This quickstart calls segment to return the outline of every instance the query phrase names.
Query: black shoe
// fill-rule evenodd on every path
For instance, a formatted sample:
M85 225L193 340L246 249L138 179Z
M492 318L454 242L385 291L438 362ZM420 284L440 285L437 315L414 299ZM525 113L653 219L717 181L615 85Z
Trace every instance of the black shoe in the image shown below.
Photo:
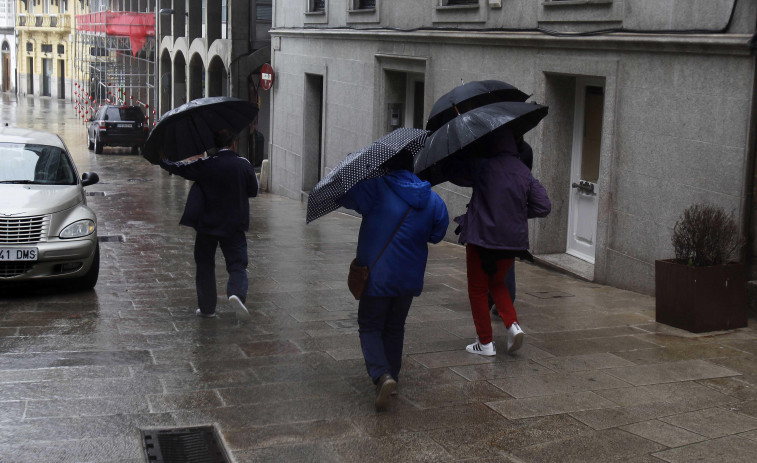
M389 373L384 373L379 379L376 386L376 394L375 405L376 411L384 411L388 408L392 393L396 388L397 384L396 382Z

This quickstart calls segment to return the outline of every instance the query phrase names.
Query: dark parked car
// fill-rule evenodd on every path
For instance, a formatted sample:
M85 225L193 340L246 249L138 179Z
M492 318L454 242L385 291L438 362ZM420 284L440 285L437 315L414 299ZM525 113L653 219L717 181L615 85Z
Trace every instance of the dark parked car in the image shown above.
M141 107L135 106L104 105L100 107L94 117L89 120L87 134L88 149L94 149L95 153L102 154L104 146L132 147L132 154L138 154L146 140L149 133L149 124Z

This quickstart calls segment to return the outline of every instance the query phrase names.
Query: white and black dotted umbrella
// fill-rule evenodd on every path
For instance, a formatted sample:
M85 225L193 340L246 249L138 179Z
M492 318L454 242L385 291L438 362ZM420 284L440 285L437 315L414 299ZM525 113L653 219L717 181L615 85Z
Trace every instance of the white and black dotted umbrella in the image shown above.
M360 181L381 176L387 172L383 165L389 160L400 153L412 157L422 149L429 131L411 128L399 128L375 141L371 144L355 152L349 154L339 163L335 166L331 172L321 179L311 192L308 199L306 224L339 208L336 200L342 197L355 185Z

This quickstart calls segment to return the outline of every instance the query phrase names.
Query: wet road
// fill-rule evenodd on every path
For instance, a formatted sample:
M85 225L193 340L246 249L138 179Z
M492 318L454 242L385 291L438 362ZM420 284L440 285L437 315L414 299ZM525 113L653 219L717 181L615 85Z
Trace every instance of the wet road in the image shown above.
M751 461L757 452L757 333L753 326L725 334L695 336L654 323L654 298L573 279L535 266L518 263L518 313L526 334L525 347L514 356L476 357L463 350L475 335L468 307L463 249L447 242L431 248L424 294L414 302L408 319L404 363L397 395L388 413L377 414L373 407L373 388L364 370L357 333L356 304L346 289L346 269L354 253L359 220L336 212L305 226L305 204L265 193L251 201L249 324L239 324L231 310L220 304L218 320L199 320L195 315L191 230L177 226L189 185L123 149L107 148L101 156L87 150L85 130L70 104L48 99L15 99L1 96L0 121L61 133L81 172L96 171L102 181L88 188L88 202L98 215L102 257L101 277L94 291L73 294L56 289L22 289L0 293L0 462L144 462L139 430L215 424L234 461L344 462L429 461L437 462L692 461ZM504 347L504 328L495 322L495 342ZM218 260L219 294L223 294L224 270Z

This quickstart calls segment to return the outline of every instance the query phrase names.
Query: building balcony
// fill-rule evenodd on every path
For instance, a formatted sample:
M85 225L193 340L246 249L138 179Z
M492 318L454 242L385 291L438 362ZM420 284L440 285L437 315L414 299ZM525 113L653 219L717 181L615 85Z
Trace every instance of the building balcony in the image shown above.
M64 14L46 14L42 15L26 14L17 15L16 25L18 29L30 31L61 31L71 29L71 16Z

